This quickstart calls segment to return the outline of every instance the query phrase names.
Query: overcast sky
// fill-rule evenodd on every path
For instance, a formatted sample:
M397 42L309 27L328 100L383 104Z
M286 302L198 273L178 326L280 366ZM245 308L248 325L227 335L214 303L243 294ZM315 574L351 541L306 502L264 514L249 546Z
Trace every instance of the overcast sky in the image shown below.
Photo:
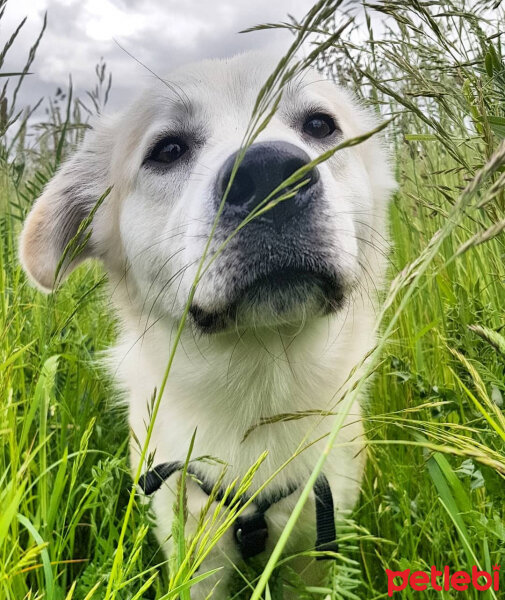
M150 78L149 74L122 50L114 40L156 72L163 75L178 65L203 58L227 56L242 50L261 47L286 48L292 37L289 33L276 30L239 34L240 30L261 23L286 20L288 12L299 19L310 9L315 0L12 0L8 0L0 34L1 45L24 16L28 18L20 36L10 51L3 70L8 71L20 70L23 66L30 47L42 25L43 15L47 10L48 24L29 77L25 82L20 99L23 103L33 103L40 97L54 94L57 87L66 88L70 72L77 90L90 89L95 83L94 66L101 57L105 59L113 77L111 103L113 107L121 106Z

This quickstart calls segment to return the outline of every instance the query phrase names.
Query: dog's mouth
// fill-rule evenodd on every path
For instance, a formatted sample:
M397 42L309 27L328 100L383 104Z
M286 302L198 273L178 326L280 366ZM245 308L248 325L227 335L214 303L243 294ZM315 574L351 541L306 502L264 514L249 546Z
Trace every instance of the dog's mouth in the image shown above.
M341 307L344 301L345 292L342 278L336 273L324 270L318 271L295 267L274 270L257 276L234 290L231 299L224 308L214 311L206 310L196 304L191 305L190 312L195 325L204 333L217 333L232 329L239 329L247 327L275 326L285 324L298 324L309 317L337 312Z

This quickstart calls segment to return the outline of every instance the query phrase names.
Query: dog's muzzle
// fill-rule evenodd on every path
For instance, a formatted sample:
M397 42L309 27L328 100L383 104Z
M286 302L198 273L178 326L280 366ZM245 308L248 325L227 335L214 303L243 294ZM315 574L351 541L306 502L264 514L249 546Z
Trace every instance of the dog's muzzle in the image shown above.
M194 324L204 333L215 333L238 327L298 324L309 316L325 315L340 309L344 300L345 284L340 274L331 241L332 235L331 222L327 222L328 206L324 193L322 176L318 168L310 168L310 156L301 148L284 140L252 144L242 156L237 152L228 157L219 170L215 181L214 210L221 211L216 231L217 244L227 240L222 255L218 257L213 275L219 282L207 296L204 290L190 310Z

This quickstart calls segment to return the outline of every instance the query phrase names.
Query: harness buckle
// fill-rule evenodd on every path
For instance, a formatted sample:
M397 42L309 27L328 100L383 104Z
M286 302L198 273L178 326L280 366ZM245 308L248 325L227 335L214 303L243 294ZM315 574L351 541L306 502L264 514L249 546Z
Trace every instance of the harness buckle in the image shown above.
M263 512L256 512L252 514L244 516L239 516L234 523L234 536L238 547L244 560L248 559L264 551L266 547L266 541L268 537L268 529L264 514Z

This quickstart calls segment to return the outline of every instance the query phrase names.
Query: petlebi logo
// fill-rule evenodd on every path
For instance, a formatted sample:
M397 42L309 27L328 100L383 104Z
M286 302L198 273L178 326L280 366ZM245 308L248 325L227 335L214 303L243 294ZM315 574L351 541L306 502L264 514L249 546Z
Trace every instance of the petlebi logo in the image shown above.
M494 565L491 572L480 570L475 564L470 571L459 571L451 572L449 566L444 566L441 570L437 570L436 566L431 566L430 572L422 571L412 571L408 569L401 571L386 570L388 585L388 596L392 597L395 592L400 592L409 587L415 591L423 591L429 589L437 591L465 591L472 587L476 590L483 591L491 589L499 592L500 584L500 565Z

